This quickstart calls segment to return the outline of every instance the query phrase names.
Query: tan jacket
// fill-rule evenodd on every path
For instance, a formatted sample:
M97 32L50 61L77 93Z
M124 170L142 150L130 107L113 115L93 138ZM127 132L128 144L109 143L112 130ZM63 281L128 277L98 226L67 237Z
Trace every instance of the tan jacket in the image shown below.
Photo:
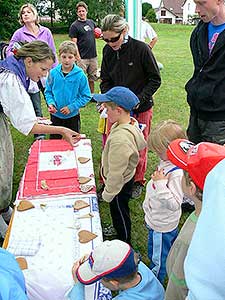
M138 126L136 119L134 124L122 124L118 125L117 123L113 124L113 125L102 154L102 168L101 173L104 181L105 187L102 196L105 201L111 202L116 195L120 192L125 183L131 180L135 173L136 167L138 163L139 157L139 151L146 147L146 142L142 133Z

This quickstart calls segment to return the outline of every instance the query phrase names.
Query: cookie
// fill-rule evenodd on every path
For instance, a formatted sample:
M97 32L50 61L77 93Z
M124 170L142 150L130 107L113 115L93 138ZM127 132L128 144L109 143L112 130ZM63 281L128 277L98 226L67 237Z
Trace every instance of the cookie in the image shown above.
M75 210L79 210L87 207L90 206L88 203L82 200L76 200L73 207L74 207Z
M91 158L83 157L78 157L78 161L82 164L87 163L90 159Z
M87 193L93 189L95 187L92 185L80 185L80 188L81 192L86 193Z
M21 200L18 206L17 205L17 210L20 211L25 211L31 209L35 207L30 201L26 200Z
M47 184L46 180L41 180L41 188L45 190L49 190L49 188Z
M17 257L16 260L19 265L19 266L21 270L28 269L28 265L26 259L23 257Z
M78 234L79 238L79 242L82 243L87 243L96 238L97 236L97 235L89 231L85 230L81 230L81 232L80 230Z
M80 176L79 178L78 176L78 180L80 184L85 184L87 183L92 179L88 177L84 177Z
M87 214L80 216L77 218L80 219L91 218L95 216L91 213L87 213Z

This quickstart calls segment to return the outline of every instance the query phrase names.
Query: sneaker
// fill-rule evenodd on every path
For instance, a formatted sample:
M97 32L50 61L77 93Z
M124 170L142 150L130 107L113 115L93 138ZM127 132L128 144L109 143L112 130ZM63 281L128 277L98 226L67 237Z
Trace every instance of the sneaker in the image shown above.
M131 197L135 199L139 198L141 195L143 191L144 187L140 182L135 182L133 185L132 191L132 195Z
M109 225L105 227L104 227L102 231L104 236L106 237L117 236L117 233L114 227L112 226L114 225Z
M104 190L104 185L101 185L97 192L97 198L99 202L103 202L104 201L102 197L102 194Z

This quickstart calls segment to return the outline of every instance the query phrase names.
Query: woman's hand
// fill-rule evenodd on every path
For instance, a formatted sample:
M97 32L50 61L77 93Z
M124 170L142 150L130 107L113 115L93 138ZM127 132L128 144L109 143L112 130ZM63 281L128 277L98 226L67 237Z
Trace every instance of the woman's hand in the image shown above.
M63 139L70 143L71 146L75 146L73 145L78 142L80 139L81 138L79 133L76 132L70 129L64 127L60 127L62 128L62 133L58 133L62 135Z
M71 147L72 146L80 140L80 134L68 128L63 127L59 126L54 126L46 125L35 123L30 133L35 134L43 134L41 133L48 134L58 134L62 135L63 139L70 143Z

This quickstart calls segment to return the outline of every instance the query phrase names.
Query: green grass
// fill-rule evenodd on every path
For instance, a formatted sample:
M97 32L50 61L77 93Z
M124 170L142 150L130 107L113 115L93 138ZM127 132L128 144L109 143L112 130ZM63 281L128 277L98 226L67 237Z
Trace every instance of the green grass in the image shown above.
M194 27L188 26L160 24L152 24L158 34L159 40L153 51L158 61L164 65L164 69L161 71L162 81L162 85L155 95L154 100L155 103L152 126L155 126L159 121L171 118L179 122L185 129L187 126L189 113L189 109L186 100L186 94L184 88L185 84L192 74L192 61L189 48L189 36ZM82 132L86 134L92 140L94 167L95 169L96 181L98 181L98 177L99 163L101 155L101 136L97 131L97 127L99 115L96 110L94 103L89 103L86 107L81 110L81 124ZM132 241L134 248L139 250L142 255L145 262L148 263L147 252L147 231L144 225L144 215L142 209L142 203L144 198L144 194L140 199L130 201L131 216L132 222ZM22 175L27 158L29 148L33 140L32 136L26 137L20 134L14 129L12 129L15 149L15 158L14 181L13 189L15 197L19 182ZM158 160L154 153L149 153L148 158L148 169L146 175L148 181L151 174L155 168ZM107 203L101 203L100 208L101 218L103 223L110 223L110 215ZM103 41L98 40L97 43L99 66L101 61L102 49L104 45ZM68 39L68 35L54 35L57 49L61 41ZM44 114L48 116L45 104L43 103ZM186 215L181 218L181 224L185 221ZM96 84L96 93L99 89L99 84Z

